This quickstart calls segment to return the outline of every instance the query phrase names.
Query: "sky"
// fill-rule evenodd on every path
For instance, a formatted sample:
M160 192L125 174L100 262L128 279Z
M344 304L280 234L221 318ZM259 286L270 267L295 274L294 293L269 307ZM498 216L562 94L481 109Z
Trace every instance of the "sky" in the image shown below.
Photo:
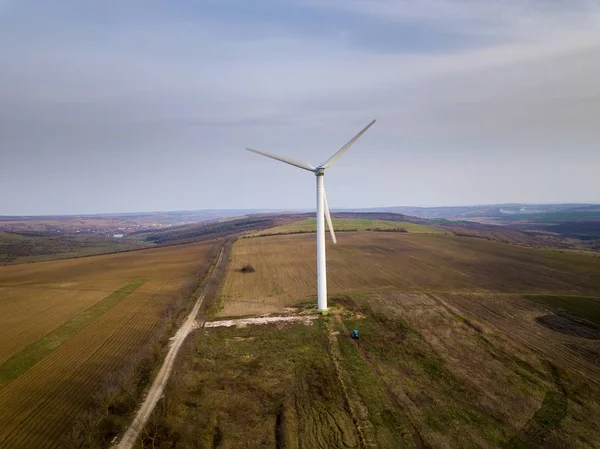
M320 165L373 118L377 123L328 171L325 180L330 207L437 206L522 202L527 203L600 202L600 1L596 0L278 0L168 0L0 0L0 215L68 214L203 209L311 209L316 202L313 174L245 151L246 146Z

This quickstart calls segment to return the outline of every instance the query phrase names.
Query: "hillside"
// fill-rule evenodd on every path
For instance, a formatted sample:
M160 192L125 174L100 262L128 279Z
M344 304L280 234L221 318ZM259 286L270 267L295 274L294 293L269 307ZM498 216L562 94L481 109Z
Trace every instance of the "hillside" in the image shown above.
M300 219L292 217L282 216L263 216L262 215L249 217L204 223L170 228L157 231L149 231L137 233L132 236L139 240L155 244L164 244L185 243L202 239L265 229L276 226L282 223Z
M0 232L0 265L27 263L87 256L139 249L150 246L146 243L129 239L119 239L103 236L74 236L51 235L34 232L25 232Z
M281 235L237 240L214 318L190 340L177 373L145 429L143 443L157 447L312 447L444 448L465 447L502 448L591 447L600 445L596 424L600 416L599 318L600 308L600 258L590 254L527 247L455 235L366 231L340 233L338 245L327 244L330 315L316 315L314 237L310 235ZM302 321L247 324L249 316L274 317L304 317ZM350 339L352 328L360 331L360 341ZM240 270L250 264L254 272Z
M336 232L357 231L384 231L434 233L445 233L442 229L434 226L403 221L393 221L377 219L359 218L341 218L337 215L332 218L333 227ZM303 220L290 223L270 228L254 233L248 235L248 237L255 237L271 235L302 233L307 233L316 232L316 218L308 218Z

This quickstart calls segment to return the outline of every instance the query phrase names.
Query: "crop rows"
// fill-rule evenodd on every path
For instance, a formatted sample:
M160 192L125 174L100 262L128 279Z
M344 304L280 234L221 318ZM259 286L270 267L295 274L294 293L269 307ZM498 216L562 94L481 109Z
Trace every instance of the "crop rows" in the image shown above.
M117 370L145 344L161 318L162 313L173 298L196 273L197 266L209 256L213 243L207 243L122 255L137 258L131 262L139 265L138 274L151 280L103 314L90 325L79 332L28 371L0 390L0 447L59 447L61 439L67 434L82 411L93 404L95 392L110 373ZM114 273L115 278L120 278L120 273Z
M47 290L31 289L25 290L17 287L12 289L14 300L13 304L6 305L7 299L11 298L11 294L7 294L0 289L0 295L3 299L2 309L3 319L0 328L0 365L14 354L41 338L79 313L95 304L108 294L104 291L91 291L87 292L62 290Z
M122 363L127 354L132 354L144 341L159 317L156 312L168 297L155 288L156 294L134 294L123 302L122 307L116 306L104 315L92 325L82 331L25 374L11 384L5 396L4 391L0 392L0 410L12 410L9 416L0 418L0 426L9 433L9 439L1 443L11 447L23 447L28 444L37 447L43 446L45 441L55 441L70 423L80 406L88 401L99 381Z

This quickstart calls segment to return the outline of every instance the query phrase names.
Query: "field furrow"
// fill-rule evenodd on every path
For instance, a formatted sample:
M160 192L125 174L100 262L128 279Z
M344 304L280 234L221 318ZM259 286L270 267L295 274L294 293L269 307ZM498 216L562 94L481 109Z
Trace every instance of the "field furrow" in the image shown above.
M115 290L104 292L118 283L118 289L133 279L149 279L141 287L121 299L51 352L27 371L0 390L0 448L45 448L62 447L66 436L85 410L95 406L96 394L111 374L118 370L145 346L160 322L166 309L177 296L206 269L212 256L214 241L205 243L156 249L132 253L93 257L81 262L89 272L87 276L74 261L57 261L23 267L32 270L31 276L37 280L35 288L27 284L26 276L14 266L0 268L0 285L13 284L10 288L13 299L10 304L0 301L0 317L3 307L15 307L20 292L27 301L28 313L39 321L32 326L24 323L20 332L25 335L42 326L44 313L48 315L47 323L66 311L77 316L77 307L90 303L90 293L99 294L101 300ZM54 298L61 296L66 307L49 312L48 305L41 300L36 304L30 300L32 292L42 292L44 286L39 284L39 276L48 280L48 288ZM79 288L73 289L75 283Z

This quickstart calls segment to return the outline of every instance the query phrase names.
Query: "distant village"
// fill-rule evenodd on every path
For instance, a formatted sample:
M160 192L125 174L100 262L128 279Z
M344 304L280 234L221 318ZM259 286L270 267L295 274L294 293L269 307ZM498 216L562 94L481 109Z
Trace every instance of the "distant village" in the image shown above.
M0 220L0 231L7 232L28 234L63 235L87 235L104 236L116 238L122 238L135 233L160 229L192 223L196 221L182 220L174 220L170 222L166 222L166 220L156 221L148 217L138 220L104 219L71 217L68 219L48 220L31 220L27 219L15 220Z

